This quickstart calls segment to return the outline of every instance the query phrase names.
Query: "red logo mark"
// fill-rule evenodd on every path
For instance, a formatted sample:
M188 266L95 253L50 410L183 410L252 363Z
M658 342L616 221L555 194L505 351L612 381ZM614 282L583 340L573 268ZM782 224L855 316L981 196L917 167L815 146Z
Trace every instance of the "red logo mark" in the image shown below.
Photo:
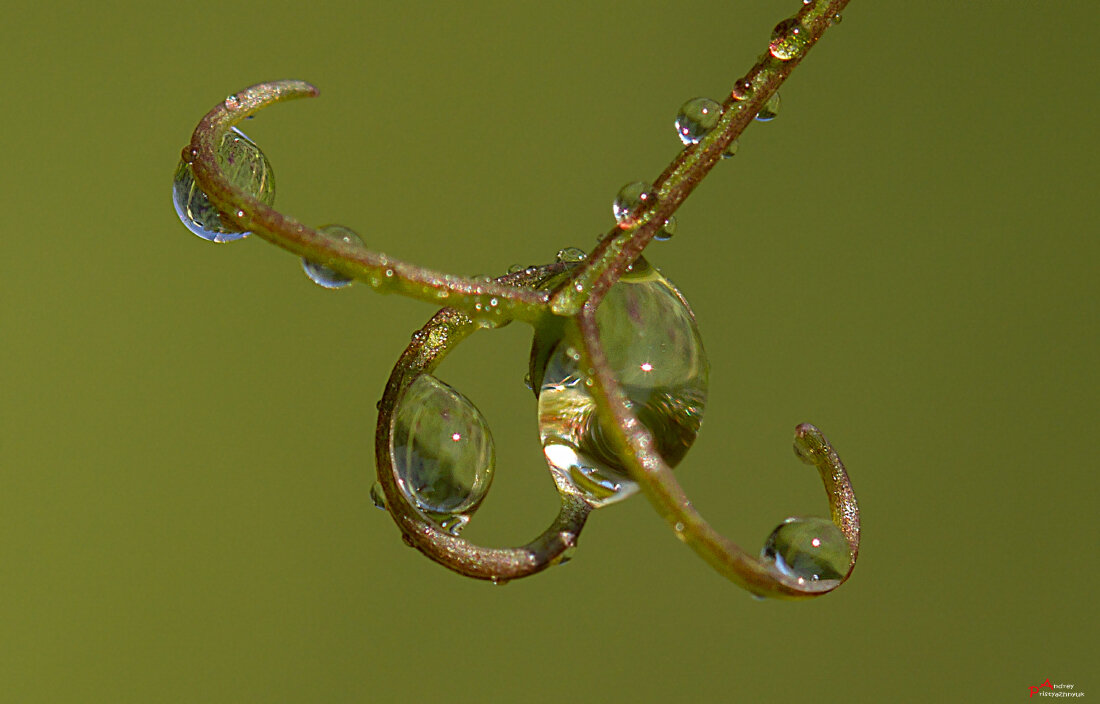
M1049 678L1047 678L1045 682L1038 686L1029 686L1029 698L1033 697L1041 688L1045 687L1054 690L1054 688Z

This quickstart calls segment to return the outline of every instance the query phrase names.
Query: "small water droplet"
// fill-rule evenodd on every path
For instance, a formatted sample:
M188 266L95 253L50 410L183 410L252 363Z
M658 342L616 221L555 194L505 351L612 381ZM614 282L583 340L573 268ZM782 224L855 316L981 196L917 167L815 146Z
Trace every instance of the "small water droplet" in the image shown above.
M685 145L696 144L714 129L722 116L722 106L717 101L703 97L698 97L685 102L680 108L675 121L675 128L678 136Z
M792 60L800 56L805 50L809 42L809 34L796 18L790 18L780 22L775 26L769 46L769 50L772 56L782 61Z
M194 234L208 241L221 243L239 240L250 235L221 214L195 182L191 162L197 154L197 150L187 150L191 157L182 157L174 175L173 184L173 204L183 224ZM238 130L233 128L224 135L217 153L217 160L229 182L267 205L273 205L275 193L273 170L262 150Z
M563 565L569 563L574 558L577 551L577 547L575 544L564 549L563 551L557 559L556 564L559 565Z
M386 510L386 502L383 490L381 485L379 482L375 482L370 489L370 496L374 506L382 510Z
M230 95L225 98L224 102L225 108L232 110L238 108L240 104L238 97L235 95Z
M516 274L525 271L526 267L524 265L514 264L508 267L507 273L512 274Z
M842 14L838 13L832 16L829 20L829 27L841 23L843 19Z
M647 210L657 204L657 197L649 183L639 181L626 184L620 191L613 202L613 214L620 228L627 229L636 225Z
M656 232L653 238L658 241L668 241L675 235L677 222L674 216L670 216L665 222L661 229Z
M381 410L383 402L383 401L384 400L380 399L375 403L376 410Z
M330 289L337 289L345 287L351 283L352 279L325 266L307 259L303 257L302 262L303 270L310 279L319 286ZM333 239L349 244L360 246L364 246L363 241L358 234L349 228L341 225L323 225L317 230Z
M752 92L752 82L746 77L736 80L731 91L731 96L734 100L743 101L749 98Z
M523 382L528 390L533 390L533 385L531 375L529 371L524 375Z
M412 382L399 401L395 410L392 443L392 455L399 486L409 500L443 529L457 535L483 500L491 484L495 466L495 451L491 434L483 415L466 397L433 376L423 373Z
M490 580L494 586L503 586L509 583L510 580L505 578L496 576L492 576Z
M639 257L636 273L622 278L609 291L595 314L608 362L632 410L653 435L656 450L670 466L678 465L697 436L706 400L709 365L693 315L671 283ZM587 369L580 366L580 353L561 339L536 339L536 345L548 351L541 369L533 369L534 378L541 379L538 397L539 433L546 459L558 485L571 486L590 504L599 508L638 492L598 416Z
M756 121L767 122L772 120L777 117L781 104L780 92L776 91L769 99L755 117Z
M736 155L739 148L739 140L735 138L730 144L722 155L722 158L725 159L731 158Z
M849 569L849 547L843 535L833 522L824 518L806 517L787 518L774 530L767 540L761 554L766 559L773 561L778 570L792 577L809 581L842 579Z
M558 251L556 255L556 261L563 263L572 263L584 261L587 255L585 251L576 247L567 247Z
M681 533L685 530L685 526L683 522L678 522L674 525L674 529L676 533Z

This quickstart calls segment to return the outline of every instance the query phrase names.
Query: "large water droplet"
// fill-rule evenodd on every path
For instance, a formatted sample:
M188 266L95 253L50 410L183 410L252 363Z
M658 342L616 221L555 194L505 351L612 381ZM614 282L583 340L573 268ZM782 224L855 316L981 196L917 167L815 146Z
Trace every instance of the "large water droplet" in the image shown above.
M208 241L222 243L242 239L251 233L243 231L227 216L218 211L195 182L191 166L187 159L181 159L174 176L173 187L173 203L182 222L192 233ZM275 193L273 169L260 148L234 127L224 135L217 153L218 162L229 182L267 205L273 205Z
M495 465L495 450L491 434L482 414L466 397L433 376L424 373L413 381L399 401L395 413L392 446L393 460L399 485L406 497L426 515L447 531L457 535L483 500L491 484Z
M722 105L710 98L700 97L687 101L682 105L676 118L675 125L677 134L683 143L688 145L697 143L715 128L722 115Z
M794 17L780 22L775 26L769 46L769 50L772 56L782 61L787 61L796 58L802 54L808 45L809 33Z
M627 229L637 224L643 214L657 202L657 198L650 184L643 182L632 182L622 187L613 203L613 214L620 228Z
M708 364L699 332L689 307L669 281L643 262L611 289L597 311L601 339L609 363L633 411L653 435L658 452L671 467L679 463L697 436L707 395ZM579 355L561 341L546 355L538 401L540 437L548 463L559 485L572 486L593 506L605 505L622 499L637 491L598 417L587 374L580 367ZM532 361L539 364L541 348L550 349L546 341L536 340Z
M351 283L352 279L329 268L303 257L302 262L303 270L312 281L320 286L331 289L343 288ZM318 227L318 231L335 239L352 245L364 246L363 241L356 232L342 225L327 225Z
M778 90L768 99L763 108L759 111L755 117L756 121L767 122L776 118L780 109L781 99Z
M776 528L768 538L762 551L762 557L773 561L780 571L790 576L808 581L842 579L849 569L849 546L843 535L834 523L828 519L810 517L804 518L789 518Z

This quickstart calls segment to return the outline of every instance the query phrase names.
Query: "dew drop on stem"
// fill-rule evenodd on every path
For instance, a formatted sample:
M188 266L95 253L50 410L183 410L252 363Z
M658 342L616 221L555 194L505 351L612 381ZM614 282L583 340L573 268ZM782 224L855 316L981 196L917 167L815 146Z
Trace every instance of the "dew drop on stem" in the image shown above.
M755 117L756 120L762 122L769 122L777 117L781 104L781 99L778 90L770 97Z
M488 492L495 470L495 447L487 424L481 413L465 396L432 375L422 374L413 381L401 397L395 409L392 443L392 457L399 487L407 499L431 520L448 532L457 535L468 522Z
M337 289L345 287L352 283L352 278L343 275L328 267L307 258L302 258L302 265L304 272L313 282L322 287L330 289ZM317 230L335 240L361 247L365 246L360 236L350 228L340 225L323 225Z
M630 408L653 435L658 452L671 467L679 463L698 435L707 396L709 365L693 315L678 291L656 269L644 264L636 267L611 288L596 312L600 336L611 369L626 396ZM573 487L590 505L600 507L635 494L639 487L631 480L609 432L599 420L587 369L581 369L579 355L564 340L536 339L532 362L544 366L533 370L533 377L541 380L538 395L539 434L547 462L558 484Z
M775 529L767 540L761 554L763 558L772 562L779 571L792 577L807 581L843 579L849 568L849 546L843 535L833 522L824 518L808 517L794 517L786 520Z
M186 148L174 175L173 186L173 203L177 213L183 223L192 233L210 242L221 243L239 240L250 234L217 209L195 182L191 164L197 152ZM268 205L273 205L275 194L273 170L267 158L257 145L235 128L231 128L224 136L216 155L220 167L225 174L229 183Z

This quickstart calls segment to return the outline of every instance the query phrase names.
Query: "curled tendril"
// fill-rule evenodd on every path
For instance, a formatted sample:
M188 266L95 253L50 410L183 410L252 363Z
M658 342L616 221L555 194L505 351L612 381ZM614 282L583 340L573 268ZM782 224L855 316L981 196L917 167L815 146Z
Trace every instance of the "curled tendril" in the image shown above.
M723 575L756 595L786 598L814 597L832 591L850 576L859 552L860 528L858 506L845 468L824 435L811 424L796 427L794 447L798 458L816 467L824 483L833 521L848 545L848 570L840 579L805 580L780 571L772 562L750 554L714 530L694 508L656 448L654 437L630 408L601 343L596 312L604 296L638 257L664 224L745 129L848 2L815 0L804 5L796 16L777 25L769 50L735 85L714 128L697 142L683 149L652 185L656 198L629 228L614 227L585 260L530 268L489 281L436 272L332 238L281 213L232 184L220 167L216 151L229 128L260 109L283 100L317 96L317 88L298 80L262 83L228 97L202 119L182 155L199 187L228 221L300 256L376 288L445 306L415 335L394 368L379 406L376 446L378 476L388 510L408 543L446 567L471 577L499 582L533 574L561 561L575 545L592 507L583 497L558 483L561 505L558 516L542 534L523 547L485 548L443 531L411 505L399 487L393 460L394 411L403 393L418 376L431 372L449 351L475 331L519 320L537 327L556 316L564 321L564 331L590 371L592 393L602 425L610 430L626 471L678 536ZM560 278L562 282L550 291L544 287Z

